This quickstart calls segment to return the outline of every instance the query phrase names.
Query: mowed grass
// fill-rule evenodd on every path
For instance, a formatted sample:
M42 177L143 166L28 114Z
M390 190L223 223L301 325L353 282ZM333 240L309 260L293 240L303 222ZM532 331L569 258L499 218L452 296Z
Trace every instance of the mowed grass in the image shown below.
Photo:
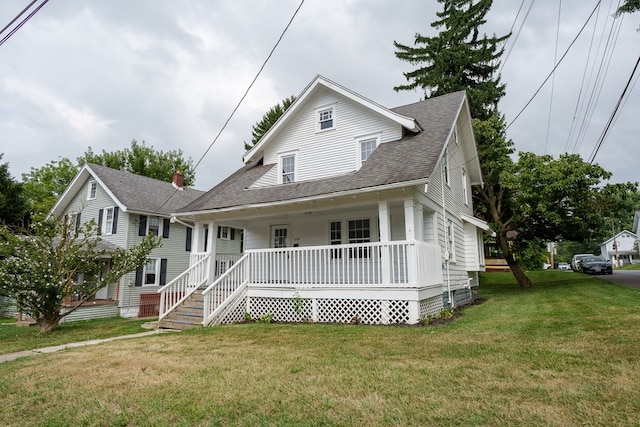
M150 320L132 320L119 318L113 318L61 323L52 333L40 333L38 326L25 327L16 325L16 319L0 318L0 354L29 350L70 343L137 333L146 331L141 325Z
M466 308L454 322L438 327L375 327L369 326L254 324L231 325L108 343L25 358L0 365L0 425L15 426L43 425L166 426L251 426L256 425L307 426L326 425L365 426L488 425L549 426L586 425L626 426L640 424L640 292L573 272L531 272L536 287L528 291L519 290L509 273L483 275L481 292L484 303Z

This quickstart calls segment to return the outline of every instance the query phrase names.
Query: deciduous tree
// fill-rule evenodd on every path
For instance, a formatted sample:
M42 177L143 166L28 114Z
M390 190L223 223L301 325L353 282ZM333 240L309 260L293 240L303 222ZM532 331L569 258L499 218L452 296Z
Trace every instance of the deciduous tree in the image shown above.
M29 204L29 208L33 216L34 221L40 221L44 219L57 200L62 194L71 182L77 173L78 167L67 158L52 161L40 168L36 168L32 167L29 173L22 175L24 192L25 197Z
M33 223L23 234L15 234L5 226L0 226L0 293L14 299L19 309L36 320L42 332L50 332L55 328L62 318L74 311L106 285L117 281L125 274L134 270L145 263L152 249L160 244L157 237L149 235L138 245L127 250L119 248L108 249L102 245L98 227L95 221L86 222L79 230L64 220L51 219L46 221ZM82 297L71 310L62 312L64 301L77 292ZM78 283L73 282L79 273L94 279Z

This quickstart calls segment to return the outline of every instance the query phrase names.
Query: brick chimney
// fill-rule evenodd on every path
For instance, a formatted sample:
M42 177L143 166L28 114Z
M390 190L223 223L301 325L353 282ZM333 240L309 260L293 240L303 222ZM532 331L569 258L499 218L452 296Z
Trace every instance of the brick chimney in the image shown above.
M181 190L183 189L184 181L184 177L181 171L179 170L178 170L174 173L172 183L175 188Z

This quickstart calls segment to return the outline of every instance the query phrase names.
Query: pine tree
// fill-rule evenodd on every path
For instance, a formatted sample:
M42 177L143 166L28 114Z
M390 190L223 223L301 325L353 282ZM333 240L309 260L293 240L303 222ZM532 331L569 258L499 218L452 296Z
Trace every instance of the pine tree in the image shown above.
M492 6L492 0L438 0L443 6L443 11L436 14L440 18L430 25L437 29L442 29L436 37L427 37L416 33L414 46L408 46L394 41L396 57L419 67L413 71L403 74L409 83L394 87L395 91L424 89L426 99L460 90L467 90L472 117L485 120L497 112L498 101L505 95L505 85L500 83L500 77L496 75L503 49L500 45L510 36L496 37L479 36L479 27L486 22L485 16Z
M291 105L295 101L296 97L292 95L269 109L263 116L261 120L252 126L252 139L251 144L245 143L245 150L249 150L254 147Z

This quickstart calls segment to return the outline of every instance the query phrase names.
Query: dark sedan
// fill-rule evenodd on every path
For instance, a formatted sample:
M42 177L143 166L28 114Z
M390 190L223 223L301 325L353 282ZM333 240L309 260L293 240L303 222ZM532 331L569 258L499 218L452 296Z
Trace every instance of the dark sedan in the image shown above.
M591 274L612 274L612 266L610 261L606 260L600 256L589 256L581 259L580 265L582 273Z

